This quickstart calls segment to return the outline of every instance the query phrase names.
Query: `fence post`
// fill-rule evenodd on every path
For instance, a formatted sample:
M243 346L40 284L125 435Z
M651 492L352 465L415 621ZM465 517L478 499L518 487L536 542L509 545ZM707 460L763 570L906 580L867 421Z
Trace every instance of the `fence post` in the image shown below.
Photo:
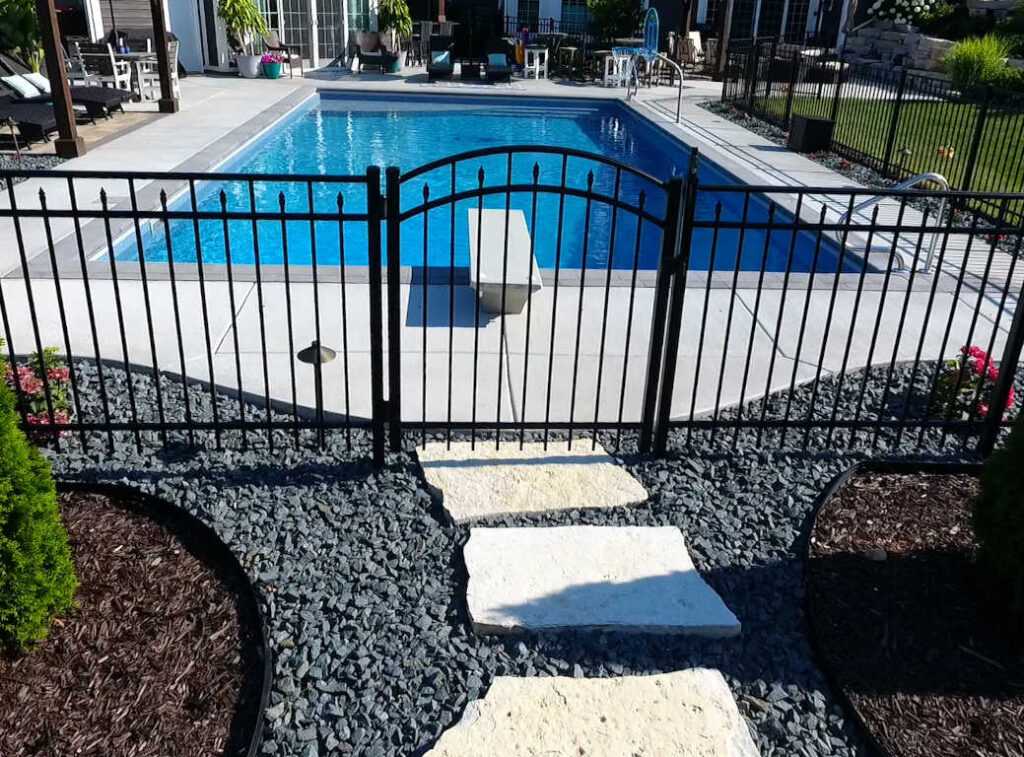
M846 66L849 65L840 60L836 82L836 87L831 112L830 118L834 124L837 120L842 87L845 80Z
M753 108L756 88L757 77L760 67L759 62L759 45L756 37L750 49L748 62L747 89L746 98L748 102L747 108L748 112L752 112Z
M989 413L985 420L977 450L981 456L986 457L994 450L1009 395L1012 389L1024 342L1024 290L1018 293L1017 305L1003 352L999 364L999 374L989 402Z
M382 299L381 225L383 218L380 191L380 169L375 166L369 166L366 173L367 195L369 311L371 409L373 460L375 465L382 466L385 460L385 412L383 387L384 383Z
M961 191L970 191L979 150L993 92L993 85L989 84L986 88L984 98L978 115L976 128L973 136L966 166ZM962 201L957 200L959 205Z
M769 101L771 97L773 66L777 56L777 39L772 39L770 43L769 52L769 57L766 68L765 77L765 91L764 98Z
M693 231L693 224L698 186L697 168L698 164L698 153L695 148L691 153L689 168L682 192L682 214L679 231L678 256L675 257L667 336L666 341L653 445L654 453L660 455L666 453L679 342Z
M903 69L900 79L896 99L893 110L886 142L882 173L887 176L890 172L892 156L894 149L897 130L901 113L908 73L907 69Z
M646 376L639 443L639 452L650 452L652 444L664 355L665 331L665 321L674 266L675 251L678 247L683 194L683 180L677 177L668 180L665 222L656 281Z
M794 54L787 95L783 120L783 129L790 130L790 123L792 116L793 94L795 89L800 67L802 64L802 53L798 52Z
M389 446L394 453L400 451L402 446L401 403L401 347L400 236L400 172L398 167L392 166L386 169L387 269L387 296L389 375L389 398L388 402Z

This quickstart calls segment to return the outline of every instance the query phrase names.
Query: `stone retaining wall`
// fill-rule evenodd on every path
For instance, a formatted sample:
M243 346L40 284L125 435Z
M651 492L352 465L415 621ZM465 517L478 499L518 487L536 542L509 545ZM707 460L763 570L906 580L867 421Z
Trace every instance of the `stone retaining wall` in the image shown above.
M940 70L942 57L956 44L951 41L922 34L913 27L883 22L877 25L865 27L848 37L844 49L844 56L856 62L874 63L887 67L899 67L927 71Z

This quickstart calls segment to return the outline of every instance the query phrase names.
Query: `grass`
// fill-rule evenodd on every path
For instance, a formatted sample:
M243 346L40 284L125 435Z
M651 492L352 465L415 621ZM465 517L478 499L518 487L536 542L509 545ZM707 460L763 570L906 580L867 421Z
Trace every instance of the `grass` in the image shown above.
M907 99L901 106L891 159L890 174L909 176L927 172L940 173L948 179L953 189L963 188L967 165L981 107L971 103ZM989 192L1021 192L1024 184L1024 113L991 105L984 127L970 190ZM882 169L895 106L894 101L859 98L842 98L837 115L834 142L873 167ZM829 116L832 105L831 97L794 96L792 114ZM757 108L781 122L786 102L785 95L757 99Z

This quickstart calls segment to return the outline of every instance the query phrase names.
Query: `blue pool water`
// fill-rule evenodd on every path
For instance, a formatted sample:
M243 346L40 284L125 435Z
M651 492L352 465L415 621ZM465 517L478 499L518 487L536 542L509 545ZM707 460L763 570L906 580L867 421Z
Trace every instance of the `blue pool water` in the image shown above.
M223 173L268 174L363 175L368 165L397 166L405 171L454 154L491 147L529 145L575 148L623 162L661 180L685 173L690 152L617 102L451 96L320 95L220 168ZM585 256L587 267L631 269L635 261L641 269L657 268L661 230L626 210L615 212L608 203L542 192L527 192L501 193L484 197L483 208L512 208L524 211L541 268L580 268ZM532 185L536 166L539 185L561 184L585 191L590 171L594 173L593 196L615 195L617 175L610 166L579 158L534 153L514 155L510 166L506 156L491 156L460 163L453 178L449 165L402 184L401 209L478 187L483 170L483 186ZM738 260L741 270L784 271L790 258L792 271L810 271L816 257L819 272L836 271L839 250L831 243L818 243L811 234L776 231L766 240L764 230L720 230L713 241L711 230L696 230L692 243L691 270L733 270ZM206 218L195 228L191 221L173 220L168 231L158 224L122 242L115 251L117 259L138 259L140 242L146 261L167 261L169 235L174 262L196 262L197 235L204 264L224 264L228 247L232 264L251 264L256 256L252 221L229 220L226 246L224 221ZM276 211L283 193L287 211L302 212L338 212L339 198L346 213L366 212L366 187L329 182L306 184L257 181L251 191L248 182L223 181L198 184L195 203L201 211L222 211L221 191L230 211ZM258 221L254 231L262 264L280 263L310 265L314 237L318 265L357 265L367 264L367 223L347 220L342 235L336 223ZM476 197L443 204L427 213L418 213L402 224L401 251L403 265L464 266L468 264L469 210L482 202ZM742 194L700 192L696 217L712 219L720 201L722 220L766 221L769 202L756 196L744 210ZM664 216L664 190L625 172L619 177L618 197L636 207L643 193L644 209L657 218ZM705 185L736 185L734 177L701 159L698 178ZM188 195L172 202L171 209L189 210L193 201ZM776 210L776 221L788 220Z

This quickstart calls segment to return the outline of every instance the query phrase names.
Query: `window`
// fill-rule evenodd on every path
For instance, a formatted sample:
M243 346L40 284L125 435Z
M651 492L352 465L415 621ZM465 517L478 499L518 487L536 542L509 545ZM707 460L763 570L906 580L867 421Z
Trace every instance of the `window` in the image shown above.
M519 28L527 28L535 32L538 30L539 11L539 0L519 0L518 11L518 24Z

